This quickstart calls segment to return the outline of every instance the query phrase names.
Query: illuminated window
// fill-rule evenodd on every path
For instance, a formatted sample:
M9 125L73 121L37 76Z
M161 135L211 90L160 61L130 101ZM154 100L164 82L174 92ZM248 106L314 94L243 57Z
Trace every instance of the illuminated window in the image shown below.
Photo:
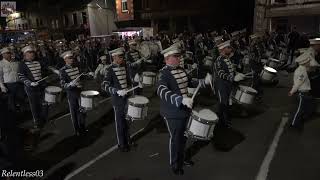
M127 12L128 10L128 5L127 0L120 0L122 1L121 6L122 8L122 12Z

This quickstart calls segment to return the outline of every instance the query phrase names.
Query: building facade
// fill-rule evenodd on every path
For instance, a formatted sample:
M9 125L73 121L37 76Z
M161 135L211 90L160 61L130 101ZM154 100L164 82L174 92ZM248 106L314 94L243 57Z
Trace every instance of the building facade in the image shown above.
M115 22L116 18L114 5L110 1L104 0L94 0L90 2L82 5L75 8L66 8L60 7L60 5L48 7L44 10L40 7L38 7L38 4L31 5L26 9L19 13L20 17L10 21L7 25L11 30L20 30L35 29L39 31L47 31L50 36L55 39L65 37L69 37L72 39L76 38L76 34L83 34L92 36L105 35L111 34L117 28L114 22ZM42 9L38 11L36 9Z
M320 0L260 0L256 0L255 6L254 29L257 32L267 30L271 31L278 30L285 31L285 32L289 31L292 27L296 27L299 32L312 33L316 33L320 31Z

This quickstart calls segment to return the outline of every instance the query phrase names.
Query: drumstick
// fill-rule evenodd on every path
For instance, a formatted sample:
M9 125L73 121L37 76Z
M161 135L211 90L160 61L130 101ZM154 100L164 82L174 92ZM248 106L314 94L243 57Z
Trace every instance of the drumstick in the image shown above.
M83 73L81 74L72 81L77 81L81 76L85 74L86 73Z
M192 97L192 101L193 101L201 86L201 84L199 83Z
M48 78L50 77L48 76L36 82L37 83L39 83L47 79Z
M142 87L140 83L139 84L139 85L132 88L126 91L126 93L128 93L135 90L136 89L140 87Z
M254 74L252 73L254 72L251 72L243 75L247 76Z

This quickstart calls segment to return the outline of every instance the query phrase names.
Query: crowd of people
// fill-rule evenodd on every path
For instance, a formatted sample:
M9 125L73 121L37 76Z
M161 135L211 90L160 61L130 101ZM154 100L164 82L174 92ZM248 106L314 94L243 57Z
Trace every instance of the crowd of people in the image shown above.
M189 86L206 88L210 87L217 98L219 103L217 114L219 118L218 125L229 128L233 125L230 116L230 99L233 87L246 78L247 73L252 73L252 80L251 87L257 91L256 101L261 101L263 96L261 74L268 62L274 60L277 64L277 70L295 70L293 88L289 93L290 97L298 91L300 102L299 107L295 113L291 124L293 128L302 129L306 111L311 109L310 91L319 87L311 87L308 76L318 76L319 72L317 68L320 49L319 45L320 39L310 39L310 45L305 43L306 39L294 30L287 35L271 32L250 34L244 29L230 33L223 31L220 35L216 32L198 33L190 33L186 32L172 35L162 34L145 39L141 37L113 37L109 42L102 38L88 38L84 40L67 41L63 40L42 40L4 45L0 51L2 58L0 62L1 115L0 128L0 142L6 146L7 151L2 153L7 162L16 163L15 145L11 143L17 134L17 123L14 114L25 111L31 110L33 119L32 131L40 131L48 121L48 108L49 104L44 101L44 90L48 85L45 80L48 75L58 76L60 86L66 93L75 135L81 137L86 135L86 110L81 107L79 103L80 94L83 86L83 81L80 77L83 73L97 80L101 86L100 90L112 97L112 104L115 114L116 131L119 149L123 152L129 152L131 142L129 136L125 110L130 93L126 90L140 83L143 71L152 71L159 74L156 91L160 99L160 113L167 125L170 135L170 164L175 174L183 175L183 165L192 165L193 161L184 161L184 152L186 140L184 134L187 122L193 107L193 99L187 96L187 90ZM277 84L278 80L274 78L268 83ZM30 108L23 108L25 104L29 104ZM141 93L138 89L137 94Z

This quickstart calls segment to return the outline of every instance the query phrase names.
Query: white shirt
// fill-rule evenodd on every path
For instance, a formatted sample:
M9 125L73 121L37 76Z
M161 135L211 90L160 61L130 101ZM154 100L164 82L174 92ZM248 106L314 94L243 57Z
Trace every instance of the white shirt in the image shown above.
M301 65L295 70L294 75L294 83L291 92L294 93L298 91L303 92L310 91L311 89L310 81L308 77L307 70L305 66L301 66Z
M0 62L0 82L1 84L6 83L14 83L18 81L18 71L19 63L15 61L8 61L4 59L1 61Z
M96 78L99 74L100 75L104 77L106 74L108 66L109 67L111 66L107 64L99 64L96 70L95 71L95 76Z

